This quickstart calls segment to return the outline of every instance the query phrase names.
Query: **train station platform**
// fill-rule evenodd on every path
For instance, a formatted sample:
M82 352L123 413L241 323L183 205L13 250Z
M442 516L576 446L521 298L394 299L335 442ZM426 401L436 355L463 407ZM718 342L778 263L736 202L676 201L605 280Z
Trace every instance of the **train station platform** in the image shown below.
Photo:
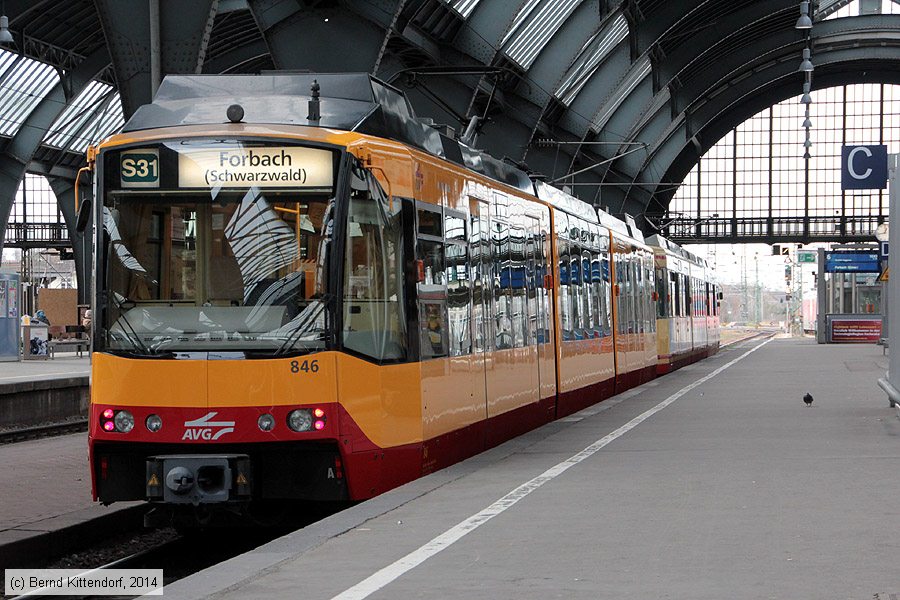
M900 491L900 422L876 383L888 364L879 347L866 345L817 345L814 341L765 337L736 344L712 358L680 370L511 441L488 452L397 489L166 587L165 597L184 599L281 598L300 594L308 599L535 598L624 598L723 599L872 598L900 594L897 566L900 544L896 529ZM815 398L810 408L801 399L807 391Z
M119 503L105 508L92 500L90 474L87 458L87 432L20 442L0 446L0 533L0 568L39 566L40 561L60 555L86 540L99 538L108 531L120 529L127 523L137 527L142 521L142 515L133 509L143 503Z
M87 413L89 392L90 360L88 356L79 357L74 353L59 353L54 360L33 360L17 362L0 362L0 430L53 423L85 417Z

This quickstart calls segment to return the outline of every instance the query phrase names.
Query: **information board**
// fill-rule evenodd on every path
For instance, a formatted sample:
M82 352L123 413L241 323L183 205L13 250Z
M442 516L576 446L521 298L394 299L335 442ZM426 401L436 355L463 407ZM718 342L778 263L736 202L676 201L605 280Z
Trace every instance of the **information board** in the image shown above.
M839 316L829 316L829 325L830 341L834 343L873 343L878 342L881 336L882 324L880 318L868 318L849 315L845 317Z
M832 273L843 273L847 272L866 273L881 273L879 252L825 252L825 272Z

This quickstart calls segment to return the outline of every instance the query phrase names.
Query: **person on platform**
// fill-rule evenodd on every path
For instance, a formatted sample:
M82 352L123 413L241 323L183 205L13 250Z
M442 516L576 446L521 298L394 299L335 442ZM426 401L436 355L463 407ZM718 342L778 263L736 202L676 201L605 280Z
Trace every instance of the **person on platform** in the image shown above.
M86 309L82 318L82 325L84 328L85 333L89 335L91 331L92 317L92 313L91 309Z

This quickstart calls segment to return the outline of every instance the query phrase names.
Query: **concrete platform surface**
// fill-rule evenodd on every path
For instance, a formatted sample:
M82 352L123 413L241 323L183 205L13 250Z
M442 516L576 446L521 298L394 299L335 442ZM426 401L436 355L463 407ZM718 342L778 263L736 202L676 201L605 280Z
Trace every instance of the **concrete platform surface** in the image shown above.
M756 339L528 434L474 458L407 485L167 587L167 598L442 599L570 598L775 599L867 599L900 593L900 475L900 422L876 384L887 363L876 346L820 346L809 340ZM801 398L807 390L816 398L812 407L806 407Z
M16 362L0 362L0 386L25 381L38 381L50 379L85 377L90 377L90 357L86 354L82 357L77 357L75 353L59 353L56 358L44 360L31 360Z
M90 520L111 515L140 503L118 503L106 508L92 501L91 494L90 474L88 462L87 432L9 444L0 446L0 567L9 566L13 560L20 559L26 548L36 548L35 544L26 543L41 538L44 545L47 535L65 530Z

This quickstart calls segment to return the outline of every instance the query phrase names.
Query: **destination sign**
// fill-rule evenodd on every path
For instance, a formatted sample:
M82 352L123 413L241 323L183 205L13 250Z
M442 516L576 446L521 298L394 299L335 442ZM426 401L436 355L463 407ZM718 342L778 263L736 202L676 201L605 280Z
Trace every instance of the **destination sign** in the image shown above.
M825 271L832 273L850 272L867 273L880 273L879 252L825 252Z
M280 187L318 189L331 189L333 185L333 170L332 153L327 150L304 147L224 147L219 146L179 152L179 187L185 188L246 187L258 187L265 188Z

